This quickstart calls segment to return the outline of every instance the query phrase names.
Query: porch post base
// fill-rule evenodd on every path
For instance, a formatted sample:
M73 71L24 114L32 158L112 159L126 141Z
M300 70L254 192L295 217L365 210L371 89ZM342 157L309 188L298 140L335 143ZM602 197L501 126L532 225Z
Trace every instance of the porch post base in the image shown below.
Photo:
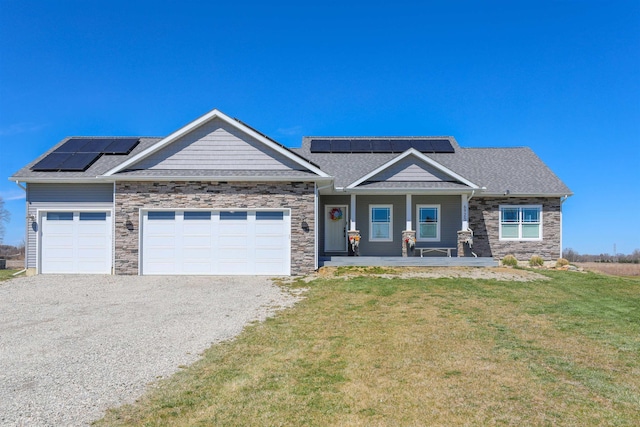
M348 242L349 256L359 256L359 242L361 237L359 230L348 230L347 232L348 238Z
M412 230L404 230L402 233L402 257L409 257L409 252L413 252L414 246L415 248L415 243L416 231Z
M457 257L465 257L465 244L468 242L472 242L473 234L471 230L462 230L457 232Z

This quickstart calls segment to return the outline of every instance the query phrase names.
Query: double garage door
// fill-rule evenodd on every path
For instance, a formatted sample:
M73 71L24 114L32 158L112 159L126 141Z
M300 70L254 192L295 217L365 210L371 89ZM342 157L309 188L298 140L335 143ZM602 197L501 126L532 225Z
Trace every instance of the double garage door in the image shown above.
M290 211L204 210L163 210L142 212L142 220L140 254L141 274L152 275L290 275ZM41 213L40 256L40 272L47 274L111 274L113 255L113 233L111 212L58 211Z
M216 210L159 210L143 212L141 255L142 268L141 272L146 275L163 274L186 275L290 275L290 216L288 211Z

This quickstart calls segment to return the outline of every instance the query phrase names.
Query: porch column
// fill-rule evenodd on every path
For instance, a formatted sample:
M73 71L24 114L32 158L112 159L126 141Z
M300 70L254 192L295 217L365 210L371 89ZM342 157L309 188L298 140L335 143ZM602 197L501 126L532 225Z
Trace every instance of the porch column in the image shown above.
M465 231L469 229L469 200L467 195L462 193L461 198L461 216L462 220L461 229L463 231Z
M412 255L413 249L415 246L415 242L416 232L412 228L412 195L407 193L406 198L406 222L405 229L402 233L402 256L405 257Z
M352 231L356 231L356 196L355 194L351 194L350 199L350 221L349 230Z

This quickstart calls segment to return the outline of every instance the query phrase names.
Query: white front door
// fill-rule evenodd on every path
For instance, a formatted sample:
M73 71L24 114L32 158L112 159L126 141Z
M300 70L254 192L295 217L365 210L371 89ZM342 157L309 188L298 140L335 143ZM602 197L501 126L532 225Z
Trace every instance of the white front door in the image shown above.
M348 211L347 205L325 205L325 239L324 246L325 252L347 252L347 233Z

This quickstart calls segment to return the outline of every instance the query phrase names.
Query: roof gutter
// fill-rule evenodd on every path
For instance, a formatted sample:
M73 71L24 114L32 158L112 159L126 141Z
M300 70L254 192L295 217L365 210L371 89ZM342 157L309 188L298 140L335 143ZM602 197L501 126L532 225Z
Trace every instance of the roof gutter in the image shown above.
M16 185L18 185L22 190L26 192L26 187L21 184L19 180L15 180Z

